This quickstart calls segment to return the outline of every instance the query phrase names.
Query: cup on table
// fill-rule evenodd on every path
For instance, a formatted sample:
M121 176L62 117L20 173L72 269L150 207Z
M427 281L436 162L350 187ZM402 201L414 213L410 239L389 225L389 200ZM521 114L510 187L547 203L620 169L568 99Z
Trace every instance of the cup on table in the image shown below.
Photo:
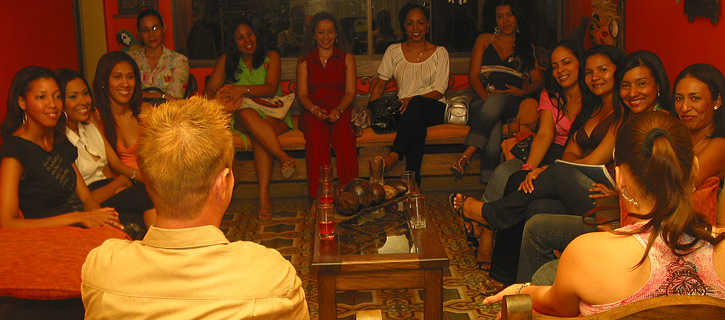
M322 203L318 205L317 212L317 220L319 232L319 236L321 240L329 240L334 239L335 232L334 211L334 206L331 204L322 204Z
M415 194L419 192L419 191L416 180L416 172L414 171L406 171L401 175L401 179L408 187L408 194Z
M502 131L503 135L509 138L514 137L520 130L520 119L516 118L514 118L506 120L506 128Z
M334 200L335 193L334 178L332 172L332 166L328 165L321 165L320 168L320 175L318 185L318 203L323 204L332 204Z
M382 185L384 181L383 180L384 165L383 156L378 155L369 160L369 165L370 183L377 183Z
M407 204L406 210L408 214L409 224L412 229L421 229L426 228L426 222L427 206L426 199L425 195L421 194L411 194L408 199Z
M321 180L324 179L330 178L330 179L334 178L333 174L332 167L331 165L324 165L320 166L320 176L319 176Z

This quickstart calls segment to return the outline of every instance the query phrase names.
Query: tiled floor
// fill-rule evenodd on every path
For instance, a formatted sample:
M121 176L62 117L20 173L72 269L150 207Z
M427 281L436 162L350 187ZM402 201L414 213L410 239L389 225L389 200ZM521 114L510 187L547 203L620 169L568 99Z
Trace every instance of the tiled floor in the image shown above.
M318 311L316 274L310 269L314 226L314 220L308 213L309 203L306 197L295 198L273 199L274 217L268 221L258 221L255 216L256 200L233 200L222 224L222 229L230 240L240 240L253 241L276 249L294 265L302 281L312 319L317 319ZM462 233L461 220L449 209L445 194L428 194L432 219L438 231L450 261L450 265L444 273L444 319L493 319L499 309L499 305L487 306L482 304L483 297L479 292L479 284L488 276L485 272L478 270L472 250L467 246ZM381 310L385 319L423 319L423 309L422 290L380 290L337 292L337 314L340 319L354 319L355 310L374 309Z

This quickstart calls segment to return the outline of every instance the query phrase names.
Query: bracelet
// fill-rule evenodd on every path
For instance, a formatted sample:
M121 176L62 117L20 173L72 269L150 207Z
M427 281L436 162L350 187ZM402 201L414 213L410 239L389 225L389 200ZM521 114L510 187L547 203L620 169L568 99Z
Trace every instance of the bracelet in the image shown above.
M521 168L523 169L521 170L533 170L534 168L530 164L526 163L524 164L523 164Z
M136 177L137 171L138 170L134 169L131 174L130 178L135 185L136 181L135 179Z
M245 96L246 95L250 94L250 90L251 91L249 87L247 85L246 90Z
M527 283L523 283L516 291L515 294L518 295L520 294L523 288L533 285L533 283L531 282L525 282Z
M164 99L165 99L165 93L162 93L162 94L161 98Z

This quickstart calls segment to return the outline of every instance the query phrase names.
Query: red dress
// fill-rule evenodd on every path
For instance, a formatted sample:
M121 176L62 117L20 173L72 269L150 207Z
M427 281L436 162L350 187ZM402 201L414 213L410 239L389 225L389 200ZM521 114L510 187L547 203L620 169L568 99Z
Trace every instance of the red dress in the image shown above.
M330 163L330 144L335 149L337 172L340 185L345 184L358 176L358 167L356 143L356 139L351 121L351 112L352 108L350 105L341 115L338 121L331 123L317 119L312 113L306 111L300 116L299 124L306 140L306 160L308 183L308 189L310 197L316 197L319 177L319 167ZM334 108L338 107L345 93L346 75L345 59L346 52L334 46L332 56L327 60L326 67L322 66L317 47L304 58L307 67L308 85L308 95L313 103L328 112Z

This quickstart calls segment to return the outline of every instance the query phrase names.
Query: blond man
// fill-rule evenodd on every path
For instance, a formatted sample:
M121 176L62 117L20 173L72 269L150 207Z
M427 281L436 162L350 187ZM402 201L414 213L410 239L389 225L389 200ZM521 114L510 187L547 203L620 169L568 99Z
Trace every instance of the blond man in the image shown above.
M156 222L141 241L109 240L89 254L83 267L81 292L87 319L138 319L142 318L197 319L310 319L300 281L292 265L276 251L250 242L229 242L218 228L231 199L234 183L231 167L234 153L227 115L217 103L201 98L192 98L167 103L143 113L144 131L138 142L139 169L146 179L146 186L158 213Z

